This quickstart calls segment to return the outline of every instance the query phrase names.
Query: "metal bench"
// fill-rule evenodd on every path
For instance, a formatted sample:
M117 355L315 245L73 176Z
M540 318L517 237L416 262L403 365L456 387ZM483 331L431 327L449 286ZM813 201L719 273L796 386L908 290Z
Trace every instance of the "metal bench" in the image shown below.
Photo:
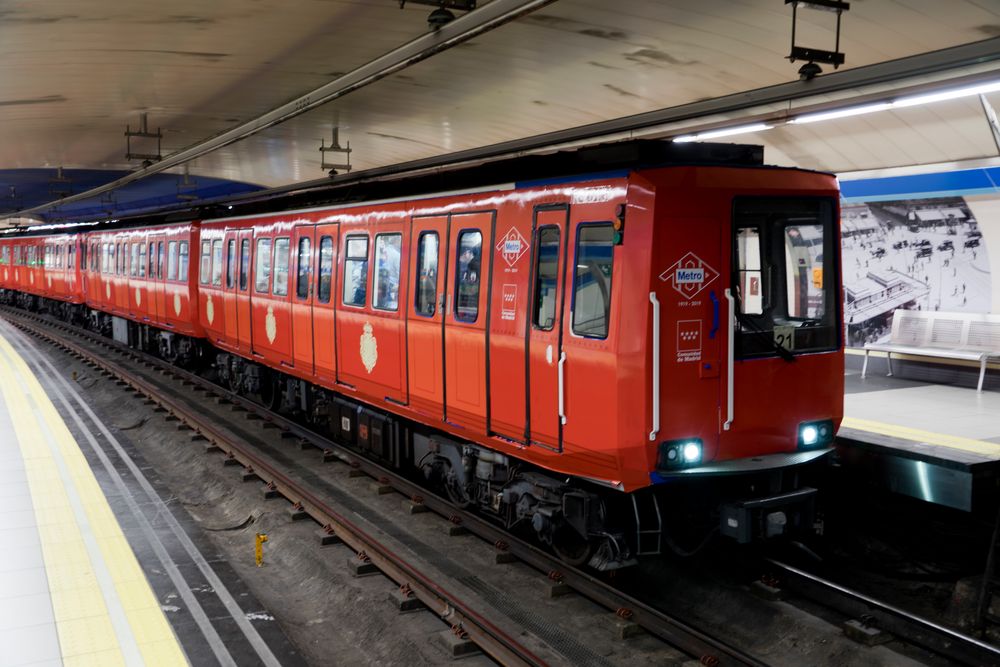
M973 361L979 362L980 370L977 391L982 391L987 363L992 359L1000 359L1000 315L945 312L917 311L898 309L894 311L890 343L866 343L862 377L866 376L870 351L886 352L889 369L888 376L893 375L891 361L892 353Z

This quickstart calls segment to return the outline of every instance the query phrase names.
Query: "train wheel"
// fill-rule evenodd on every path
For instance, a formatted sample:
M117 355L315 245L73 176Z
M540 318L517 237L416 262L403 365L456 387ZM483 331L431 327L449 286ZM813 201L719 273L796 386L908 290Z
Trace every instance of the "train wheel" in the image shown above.
M593 553L594 545L591 541L581 536L571 528L565 527L556 531L552 540L552 547L558 557L566 563L575 567L580 567L586 564Z
M260 373L260 384L259 391L262 404L269 410L274 411L280 403L281 391L278 376L267 368L261 366Z

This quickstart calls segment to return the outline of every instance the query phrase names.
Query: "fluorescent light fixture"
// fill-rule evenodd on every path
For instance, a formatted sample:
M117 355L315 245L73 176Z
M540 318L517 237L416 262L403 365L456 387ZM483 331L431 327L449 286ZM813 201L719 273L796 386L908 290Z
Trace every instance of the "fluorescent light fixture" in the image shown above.
M754 124L708 131L691 135L677 136L672 141L676 143L684 143L718 138L728 136L761 131L770 129L774 126L764 123Z
M788 121L791 124L802 124L853 116L871 113L888 109L892 107L892 103L885 102L853 107L844 108L831 111L808 114L794 118Z
M905 97L891 103L893 107L908 107L948 100L1000 91L1000 81L989 83L932 93L923 94Z

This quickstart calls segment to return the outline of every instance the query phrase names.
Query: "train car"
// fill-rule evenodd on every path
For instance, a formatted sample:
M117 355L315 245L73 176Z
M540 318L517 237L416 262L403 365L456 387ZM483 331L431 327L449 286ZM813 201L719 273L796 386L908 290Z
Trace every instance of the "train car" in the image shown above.
M842 417L843 354L837 183L831 174L762 166L762 150L745 146L679 145L639 141L365 185L349 184L324 196L352 201L295 210L276 200L271 213L86 233L89 261L82 282L93 324L120 339L183 363L208 362L228 386L325 427L343 442L389 465L420 472L462 506L474 506L514 530L532 531L567 561L606 570L669 547L682 553L696 517L708 536L717 531L743 542L810 528L815 490L802 485L801 466L827 454ZM15 269L30 266L31 239L11 240Z
M124 342L158 353L168 359L190 363L200 352L199 341L204 335L197 314L197 280L190 266L190 252L198 245L199 225L194 223L131 228L87 233L83 243L88 246L90 259L83 277L92 326Z
M360 448L395 465L416 465L442 483L454 500L497 514L509 524L528 523L569 560L613 568L663 546L670 523L681 515L675 494L709 496L719 530L741 541L810 525L813 494L784 471L827 454L842 416L837 183L832 175L751 164L732 166L653 164L595 175L584 174L463 192L202 222L199 293L201 324L217 348L219 373L236 389L259 393L268 403L305 411Z
M81 244L81 236L73 234L60 234L43 237L44 264L43 271L44 277L41 295L54 301L66 304L83 304L81 270L78 260Z

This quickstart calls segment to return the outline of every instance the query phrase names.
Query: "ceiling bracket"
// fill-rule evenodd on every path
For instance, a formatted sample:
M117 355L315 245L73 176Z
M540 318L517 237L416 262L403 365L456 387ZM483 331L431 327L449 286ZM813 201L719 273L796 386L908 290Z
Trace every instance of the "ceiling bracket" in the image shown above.
M147 117L147 113L144 112L140 114L140 126L136 131L132 131L127 123L125 134L126 140L126 149L125 160L143 160L142 166L146 167L151 165L155 162L162 160L162 133L159 127L156 132L150 132L148 128ZM133 138L137 138L147 140L156 139L156 153L142 152L133 152L131 143ZM142 142L149 146L151 142Z
M201 198L196 193L198 186L198 182L190 178L189 168L189 164L185 163L183 167L183 173L182 178L177 181L177 188L178 192L176 196L178 200L185 201L193 201Z
M352 150L348 141L346 147L342 147L339 143L339 126L332 127L332 137L330 146L325 146L325 140L321 138L321 145L319 149L321 156L321 170L329 172L330 176L336 175L338 170L351 171L350 156ZM346 161L342 163L326 163L326 153L332 153L344 155Z
M67 197L72 194L72 180L64 175L62 166L56 168L56 174L53 178L49 179L49 194L55 198L60 199Z
M845 62L845 54L839 50L842 13L850 10L850 3L842 0L785 0L785 4L791 4L793 9L790 53L787 57L793 64L797 60L803 60L807 61L805 65L801 66L798 73L801 80L810 80L822 72L822 68L817 63L831 64L836 69ZM796 46L797 9L801 5L806 8L828 12L836 14L835 45L833 51L804 46Z

